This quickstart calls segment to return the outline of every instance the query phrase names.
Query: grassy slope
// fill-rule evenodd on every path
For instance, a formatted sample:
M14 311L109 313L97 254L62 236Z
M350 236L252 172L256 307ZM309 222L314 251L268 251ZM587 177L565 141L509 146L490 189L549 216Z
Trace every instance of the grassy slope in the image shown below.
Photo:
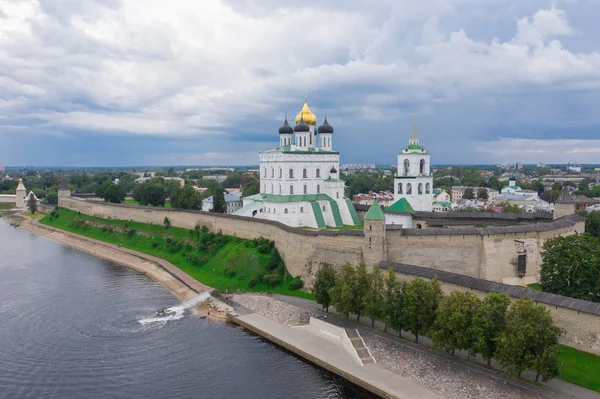
M114 244L165 259L197 280L214 288L224 290L235 290L259 292L271 291L279 294L314 299L313 295L303 292L289 290L287 283L292 279L289 275L286 282L271 289L263 281L252 287L248 287L248 281L262 271L266 271L266 264L269 254L261 254L254 248L246 247L247 240L231 237L226 245L213 254L201 252L194 247L189 249L185 247L176 253L172 253L164 246L164 241L167 237L179 241L193 239L189 230L172 227L166 230L164 226L99 218L77 213L66 209L60 209L60 217L51 222L49 216L40 219L41 223ZM101 227L87 225L84 229L71 226L71 222L77 218L82 219L120 228L136 229L139 233L129 237L125 232L115 231L102 231ZM186 254L205 257L206 261L200 266L194 265L183 256ZM228 266L233 266L237 272L231 277L226 276L224 270ZM152 246L154 241L161 242L157 247ZM155 237L160 237L159 241Z
M527 287L534 290L539 291L543 291L541 286L542 285L538 283L534 283L532 284L528 284Z
M15 207L15 203L6 203L0 202L0 210L7 209L13 209L11 208Z

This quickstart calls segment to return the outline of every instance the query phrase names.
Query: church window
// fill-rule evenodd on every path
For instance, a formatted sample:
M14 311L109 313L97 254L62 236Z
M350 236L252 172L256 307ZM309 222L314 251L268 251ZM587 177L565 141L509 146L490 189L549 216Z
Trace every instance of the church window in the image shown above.
M425 188L425 192L426 194L430 194L430 183L426 183Z
M308 177L307 174L307 169L303 169L303 178L307 178Z
M403 187L402 183L398 183L398 194L403 194Z
M320 170L318 167L316 170L316 177L318 178L322 177L320 175Z
M290 195L293 195L294 194L293 189L293 185L290 185Z
M262 192L265 193L266 193L266 183L263 183L263 188Z
M293 170L291 167L289 170L289 178L294 178Z
M412 194L412 187L411 183L407 183L406 192L408 194Z
M280 166L279 171L279 178L282 178L282 169Z
M282 193L282 187L283 186L279 185L279 195L283 194Z
M317 194L321 193L320 192L320 186L318 183L317 188Z
M422 176L425 172L425 161L426 160L422 159L420 161L420 173Z
M325 205L323 205L322 210L325 211L326 211L326 209Z
M274 192L274 187L272 183L271 184L271 194L275 193Z
M300 213L303 213L304 212L303 207L300 207Z
M267 175L267 170L268 169L264 168L263 173L263 177L265 177L266 179Z
M288 209L286 207L284 210L285 215L286 214L288 213Z
M339 192L340 191L336 192L336 198L339 199Z
M419 196L421 194L423 194L423 185L424 184L420 183L418 185L418 192Z
M404 162L404 175L407 176L409 175L410 163L411 162L407 159L405 159Z
M303 193L306 194L307 194L308 189L307 185L304 185L303 189Z
M369 226L369 231L372 231L372 225Z
M422 225L420 224L418 224L416 225L417 229L422 229Z
M274 178L274 168L271 168L271 178Z

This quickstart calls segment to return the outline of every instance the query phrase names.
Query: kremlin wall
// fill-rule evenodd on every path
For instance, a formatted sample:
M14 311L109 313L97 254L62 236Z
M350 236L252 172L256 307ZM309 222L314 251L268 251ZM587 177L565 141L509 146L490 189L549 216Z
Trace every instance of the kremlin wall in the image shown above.
M356 263L364 260L369 267L378 264L385 268L394 268L401 279L410 280L416 277L432 278L432 274L437 275L445 292L457 289L470 291L482 297L486 292L507 292L512 298L529 297L549 308L557 325L565 329L566 333L561 339L562 343L600 355L600 304L592 303L540 292L516 286L538 281L541 259L540 252L546 238L584 232L584 219L576 215L565 216L555 220L542 222L532 217L525 218L520 225L479 228L471 227L404 229L397 225L385 225L385 221L365 220L364 230L310 230L288 226L279 222L232 215L195 211L185 211L113 204L71 197L68 191L59 192L59 206L93 216L161 225L167 216L173 226L192 229L197 225L206 226L212 231L248 239L263 237L274 241L284 260L289 273L294 276L301 276L309 286L320 264L325 261L337 265L347 262ZM524 255L526 259L526 270L521 278L518 274L518 257ZM457 215L463 219L469 216Z

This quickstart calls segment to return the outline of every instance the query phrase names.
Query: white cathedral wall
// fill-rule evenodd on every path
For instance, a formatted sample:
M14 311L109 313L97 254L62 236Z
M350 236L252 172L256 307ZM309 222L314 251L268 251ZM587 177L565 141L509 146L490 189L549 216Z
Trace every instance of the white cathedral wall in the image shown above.
M408 214L390 214L386 213L385 216L386 224L389 225L400 225L404 228L413 228L412 215Z
M400 175L405 175L404 163L405 159L409 159L409 176L420 176L420 161L423 160L425 161L423 175L430 175L430 154L399 153L398 155L397 174Z
M346 202L342 197L341 199L337 200L336 201L340 210L341 215L342 219L344 225L354 225L354 222L351 215L350 211Z

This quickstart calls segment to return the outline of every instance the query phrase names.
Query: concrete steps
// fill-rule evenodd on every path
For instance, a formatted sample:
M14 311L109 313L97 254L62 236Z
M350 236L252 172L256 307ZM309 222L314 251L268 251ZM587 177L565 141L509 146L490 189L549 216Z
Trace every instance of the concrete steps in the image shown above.
M353 329L345 329L346 333L363 365L375 363L375 362L358 331L359 330Z

